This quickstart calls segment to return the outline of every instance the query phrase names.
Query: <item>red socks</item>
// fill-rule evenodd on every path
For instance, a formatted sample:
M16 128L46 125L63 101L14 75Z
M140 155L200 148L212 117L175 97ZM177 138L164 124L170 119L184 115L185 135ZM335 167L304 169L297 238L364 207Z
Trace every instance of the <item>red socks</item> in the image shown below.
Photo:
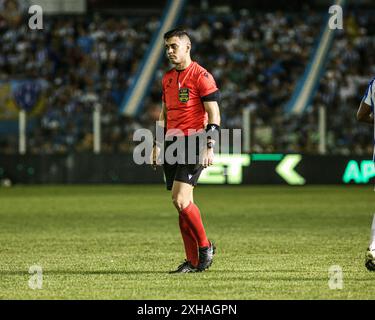
M189 225L188 224L182 215L180 213L179 218L179 223L180 229L184 244L186 256L188 261L190 261L193 266L195 267L197 266L199 261L198 254L198 245L194 235L190 229Z
M194 203L190 202L190 204L180 212L180 215L187 224L189 227L192 234L193 234L196 241L199 247L206 247L210 245L210 244L207 238L201 218L200 212L198 208Z

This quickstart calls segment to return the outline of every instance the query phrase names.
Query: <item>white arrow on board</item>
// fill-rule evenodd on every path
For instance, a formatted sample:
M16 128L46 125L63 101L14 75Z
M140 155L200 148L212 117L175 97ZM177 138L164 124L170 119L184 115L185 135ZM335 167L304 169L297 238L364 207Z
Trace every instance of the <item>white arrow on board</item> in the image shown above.
M302 176L297 173L294 169L300 161L301 161L302 157L301 155L286 155L281 161L276 168L276 171L288 184L293 185L304 185L306 181L305 180Z

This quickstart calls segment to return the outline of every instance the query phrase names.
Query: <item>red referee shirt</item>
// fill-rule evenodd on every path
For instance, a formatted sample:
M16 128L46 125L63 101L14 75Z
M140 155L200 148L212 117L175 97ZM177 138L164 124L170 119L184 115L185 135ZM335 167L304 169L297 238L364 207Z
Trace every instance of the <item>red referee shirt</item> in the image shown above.
M167 72L162 79L162 86L163 92L162 99L166 106L167 114L167 124L168 136L176 134L170 129L178 129L183 131L184 135L188 135L188 129L194 129L197 131L205 128L208 118L201 98L217 91L218 89L214 79L210 73L196 62L192 62L185 70L178 71L174 68Z

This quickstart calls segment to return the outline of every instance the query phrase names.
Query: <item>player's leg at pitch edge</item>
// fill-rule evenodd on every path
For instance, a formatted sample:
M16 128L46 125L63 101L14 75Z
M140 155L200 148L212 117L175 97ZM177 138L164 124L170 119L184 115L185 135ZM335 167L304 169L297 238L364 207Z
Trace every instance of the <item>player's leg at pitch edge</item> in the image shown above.
M368 248L366 254L365 260L365 264L366 268L370 271L375 271L375 250L370 250L370 248Z

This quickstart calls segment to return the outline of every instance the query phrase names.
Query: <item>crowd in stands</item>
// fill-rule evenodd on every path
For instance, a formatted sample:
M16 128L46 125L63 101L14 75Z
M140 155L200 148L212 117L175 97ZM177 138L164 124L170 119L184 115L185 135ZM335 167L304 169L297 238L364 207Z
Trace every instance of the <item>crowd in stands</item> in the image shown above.
M375 49L375 21L373 13L359 12L356 15L352 14L347 17L343 30L337 30L324 74L321 80L315 97L308 111L301 116L289 116L281 115L275 118L275 129L274 141L280 150L296 151L310 153L317 153L319 149L318 121L319 117L319 108L323 107L326 111L327 123L326 148L328 154L357 155L371 155L373 151L374 130L371 126L359 123L356 119L356 113L369 83L375 75L375 57L372 53Z
M375 17L373 12L360 12L356 15L350 15L347 19L344 29L338 33L333 45L325 74L320 83L320 86L314 103L315 107L322 105L327 108L328 126L328 149L330 153L338 153L347 155L354 154L369 155L373 153L374 130L371 126L358 123L355 118L357 110L369 83L375 77L375 57L372 53L375 49Z
M95 14L93 17L72 16L68 17L60 16L45 17L43 31L30 31L23 21L11 23L4 20L0 28L0 81L8 81L12 79L46 79L48 84L46 91L47 100L44 112L36 120L28 134L28 152L33 153L42 153L49 154L76 151L91 151L93 143L92 114L95 107L100 107L102 116L102 152L131 151L132 145L132 133L135 126L140 125L136 120L120 116L118 107L125 92L131 81L155 30L158 26L158 19L154 17L103 17ZM17 152L17 138L14 134L0 139L3 152Z
M344 30L338 31L320 85L310 108L302 115L286 114L284 108L306 66L321 31L325 15L307 8L300 12L260 12L245 10L222 12L204 11L187 7L182 23L192 35L192 58L213 73L221 92L222 128L242 128L242 112L245 108L252 110L253 143L252 152L293 152L318 153L318 111L320 106L324 106L327 112L327 152L335 154L372 154L373 139L371 127L356 123L355 113L367 84L375 73L375 36L370 28L374 23L372 15L363 13L346 17ZM47 100L44 112L38 117L28 135L28 152L48 154L91 151L93 146L92 113L96 106L102 110L102 152L130 152L134 146L132 136L135 129L143 127L152 128L159 115L161 96L161 76L171 67L165 59L156 74L155 80L145 103L142 114L133 119L120 114L119 106L150 43L153 34L159 25L158 17L111 17L95 14L93 16L49 17L44 21L44 30L40 32L30 32L20 19L14 18L10 21L0 18L0 81L27 78L44 78L47 82ZM0 152L17 153L17 136L0 136ZM8 6L16 0L4 0Z

